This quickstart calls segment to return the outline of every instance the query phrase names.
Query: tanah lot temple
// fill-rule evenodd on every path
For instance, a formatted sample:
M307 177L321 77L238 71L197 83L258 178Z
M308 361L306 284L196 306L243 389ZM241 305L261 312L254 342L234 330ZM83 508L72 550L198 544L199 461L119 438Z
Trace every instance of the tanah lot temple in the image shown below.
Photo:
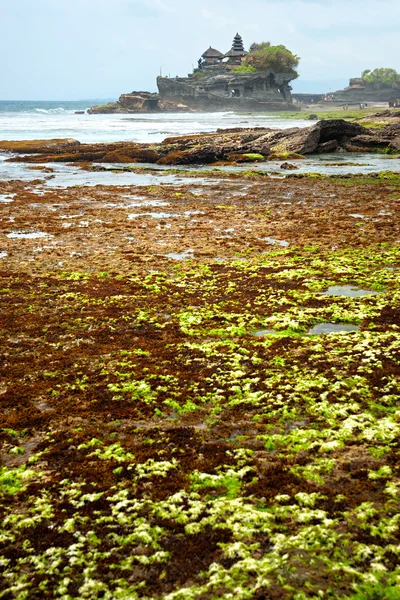
M292 102L290 81L294 78L292 73L278 73L271 70L252 72L238 72L234 69L241 66L249 53L245 49L242 38L238 33L234 36L231 49L224 54L211 46L205 50L198 61L197 66L187 77L172 77L161 76L157 77L158 93L136 92L121 95L119 101L102 106L96 106L89 109L89 113L115 112L128 113L146 112L209 111L241 110L246 111L281 111L298 109Z
M290 81L294 78L291 73L276 73L272 70L250 73L233 71L245 60L248 53L245 49L242 37L237 33L234 38L231 49L225 54L210 46L202 55L198 62L198 66L186 77L179 77L173 78L158 76L157 83L160 99L175 102L179 101L190 107L200 110L236 109L251 110L293 110Z

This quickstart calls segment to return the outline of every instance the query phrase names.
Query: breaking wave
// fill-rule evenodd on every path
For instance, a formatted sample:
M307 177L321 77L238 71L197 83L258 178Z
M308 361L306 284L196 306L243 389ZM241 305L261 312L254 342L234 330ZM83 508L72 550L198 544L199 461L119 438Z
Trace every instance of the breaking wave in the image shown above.
M71 110L67 111L67 110L61 107L57 107L59 108L46 109L40 108L35 108L35 111L40 113L49 114L56 114L65 113L69 112L72 113L75 111Z

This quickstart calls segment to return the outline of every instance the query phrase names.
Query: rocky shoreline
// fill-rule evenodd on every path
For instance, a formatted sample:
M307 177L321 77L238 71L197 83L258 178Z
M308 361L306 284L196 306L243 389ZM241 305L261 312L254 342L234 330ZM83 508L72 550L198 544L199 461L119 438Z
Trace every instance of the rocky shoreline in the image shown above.
M0 439L0 595L5 598L131 598L136 600L228 598L286 600L322 597L349 598L396 597L399 583L399 481L400 265L399 174L388 177L313 178L274 178L212 172L212 185L200 175L187 183L175 174L167 184L125 185L116 184L51 188L51 165L33 165L35 181L0 181L1 220ZM97 145L91 149L69 140L62 142L1 143L1 147L38 162L76 157L101 162L108 153L132 150L133 145ZM169 142L176 152L196 151L196 143L245 150L259 131L198 136ZM313 130L307 148L322 141ZM88 181L98 173L86 173Z
M291 600L295 598L396 598L399 587L400 439L399 411L400 341L400 224L399 213L400 175L386 172L374 176L322 177L267 177L265 172L208 170L162 169L98 164L144 162L177 165L296 158L317 152L398 152L399 124L394 123L375 129L343 121L323 121L302 130L234 130L168 139L160 144L80 144L76 139L0 142L0 150L10 153L9 161L27 161L32 180L0 181L1 218L0 223L1 299L0 360L0 596L6 598L131 598L135 600L236 598L240 600ZM82 167L87 185L53 188L57 161ZM145 184L121 183L123 169L149 172ZM99 183L97 169L111 169L108 185ZM171 175L159 184L160 170Z
M37 163L55 162L104 163L146 163L166 165L211 164L234 164L238 162L249 162L262 160L300 158L304 155L327 153L360 152L373 152L396 153L400 152L400 120L396 116L391 123L379 128L368 128L356 123L350 123L344 120L322 120L310 127L273 130L264 128L219 130L215 133L166 138L163 142L154 144L123 142L92 144L85 144L73 139L62 140L12 141L0 141L0 151L11 152L15 155L7 160Z

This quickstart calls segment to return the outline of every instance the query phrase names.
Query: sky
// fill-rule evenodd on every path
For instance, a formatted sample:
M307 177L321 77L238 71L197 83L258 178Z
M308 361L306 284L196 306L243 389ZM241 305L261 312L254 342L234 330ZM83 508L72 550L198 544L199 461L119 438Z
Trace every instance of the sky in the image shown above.
M202 0L198 1L188 0L0 0L0 36L2 52L0 84L0 100L68 100L116 98L122 93L141 90L156 91L157 74L186 76L196 64L198 59L210 45L225 53L229 50L236 32L241 33L246 49L254 42L269 41L273 44L283 44L300 57L299 79L292 83L295 92L326 93L346 86L350 77L357 77L366 68L390 67L400 71L399 33L400 29L400 0Z

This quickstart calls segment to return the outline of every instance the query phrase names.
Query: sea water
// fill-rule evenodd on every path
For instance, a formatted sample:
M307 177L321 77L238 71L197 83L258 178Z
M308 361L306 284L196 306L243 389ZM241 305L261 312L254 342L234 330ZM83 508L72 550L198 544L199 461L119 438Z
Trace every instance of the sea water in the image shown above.
M218 128L251 127L287 128L310 126L310 122L303 119L285 119L284 116L272 115L227 112L209 113L166 113L144 114L109 114L91 115L86 112L92 105L105 103L109 100L90 100L73 102L55 102L0 101L0 140L17 140L67 138L73 138L85 143L125 141L156 143L168 137L209 132L215 132ZM76 111L85 111L85 114L76 114Z

